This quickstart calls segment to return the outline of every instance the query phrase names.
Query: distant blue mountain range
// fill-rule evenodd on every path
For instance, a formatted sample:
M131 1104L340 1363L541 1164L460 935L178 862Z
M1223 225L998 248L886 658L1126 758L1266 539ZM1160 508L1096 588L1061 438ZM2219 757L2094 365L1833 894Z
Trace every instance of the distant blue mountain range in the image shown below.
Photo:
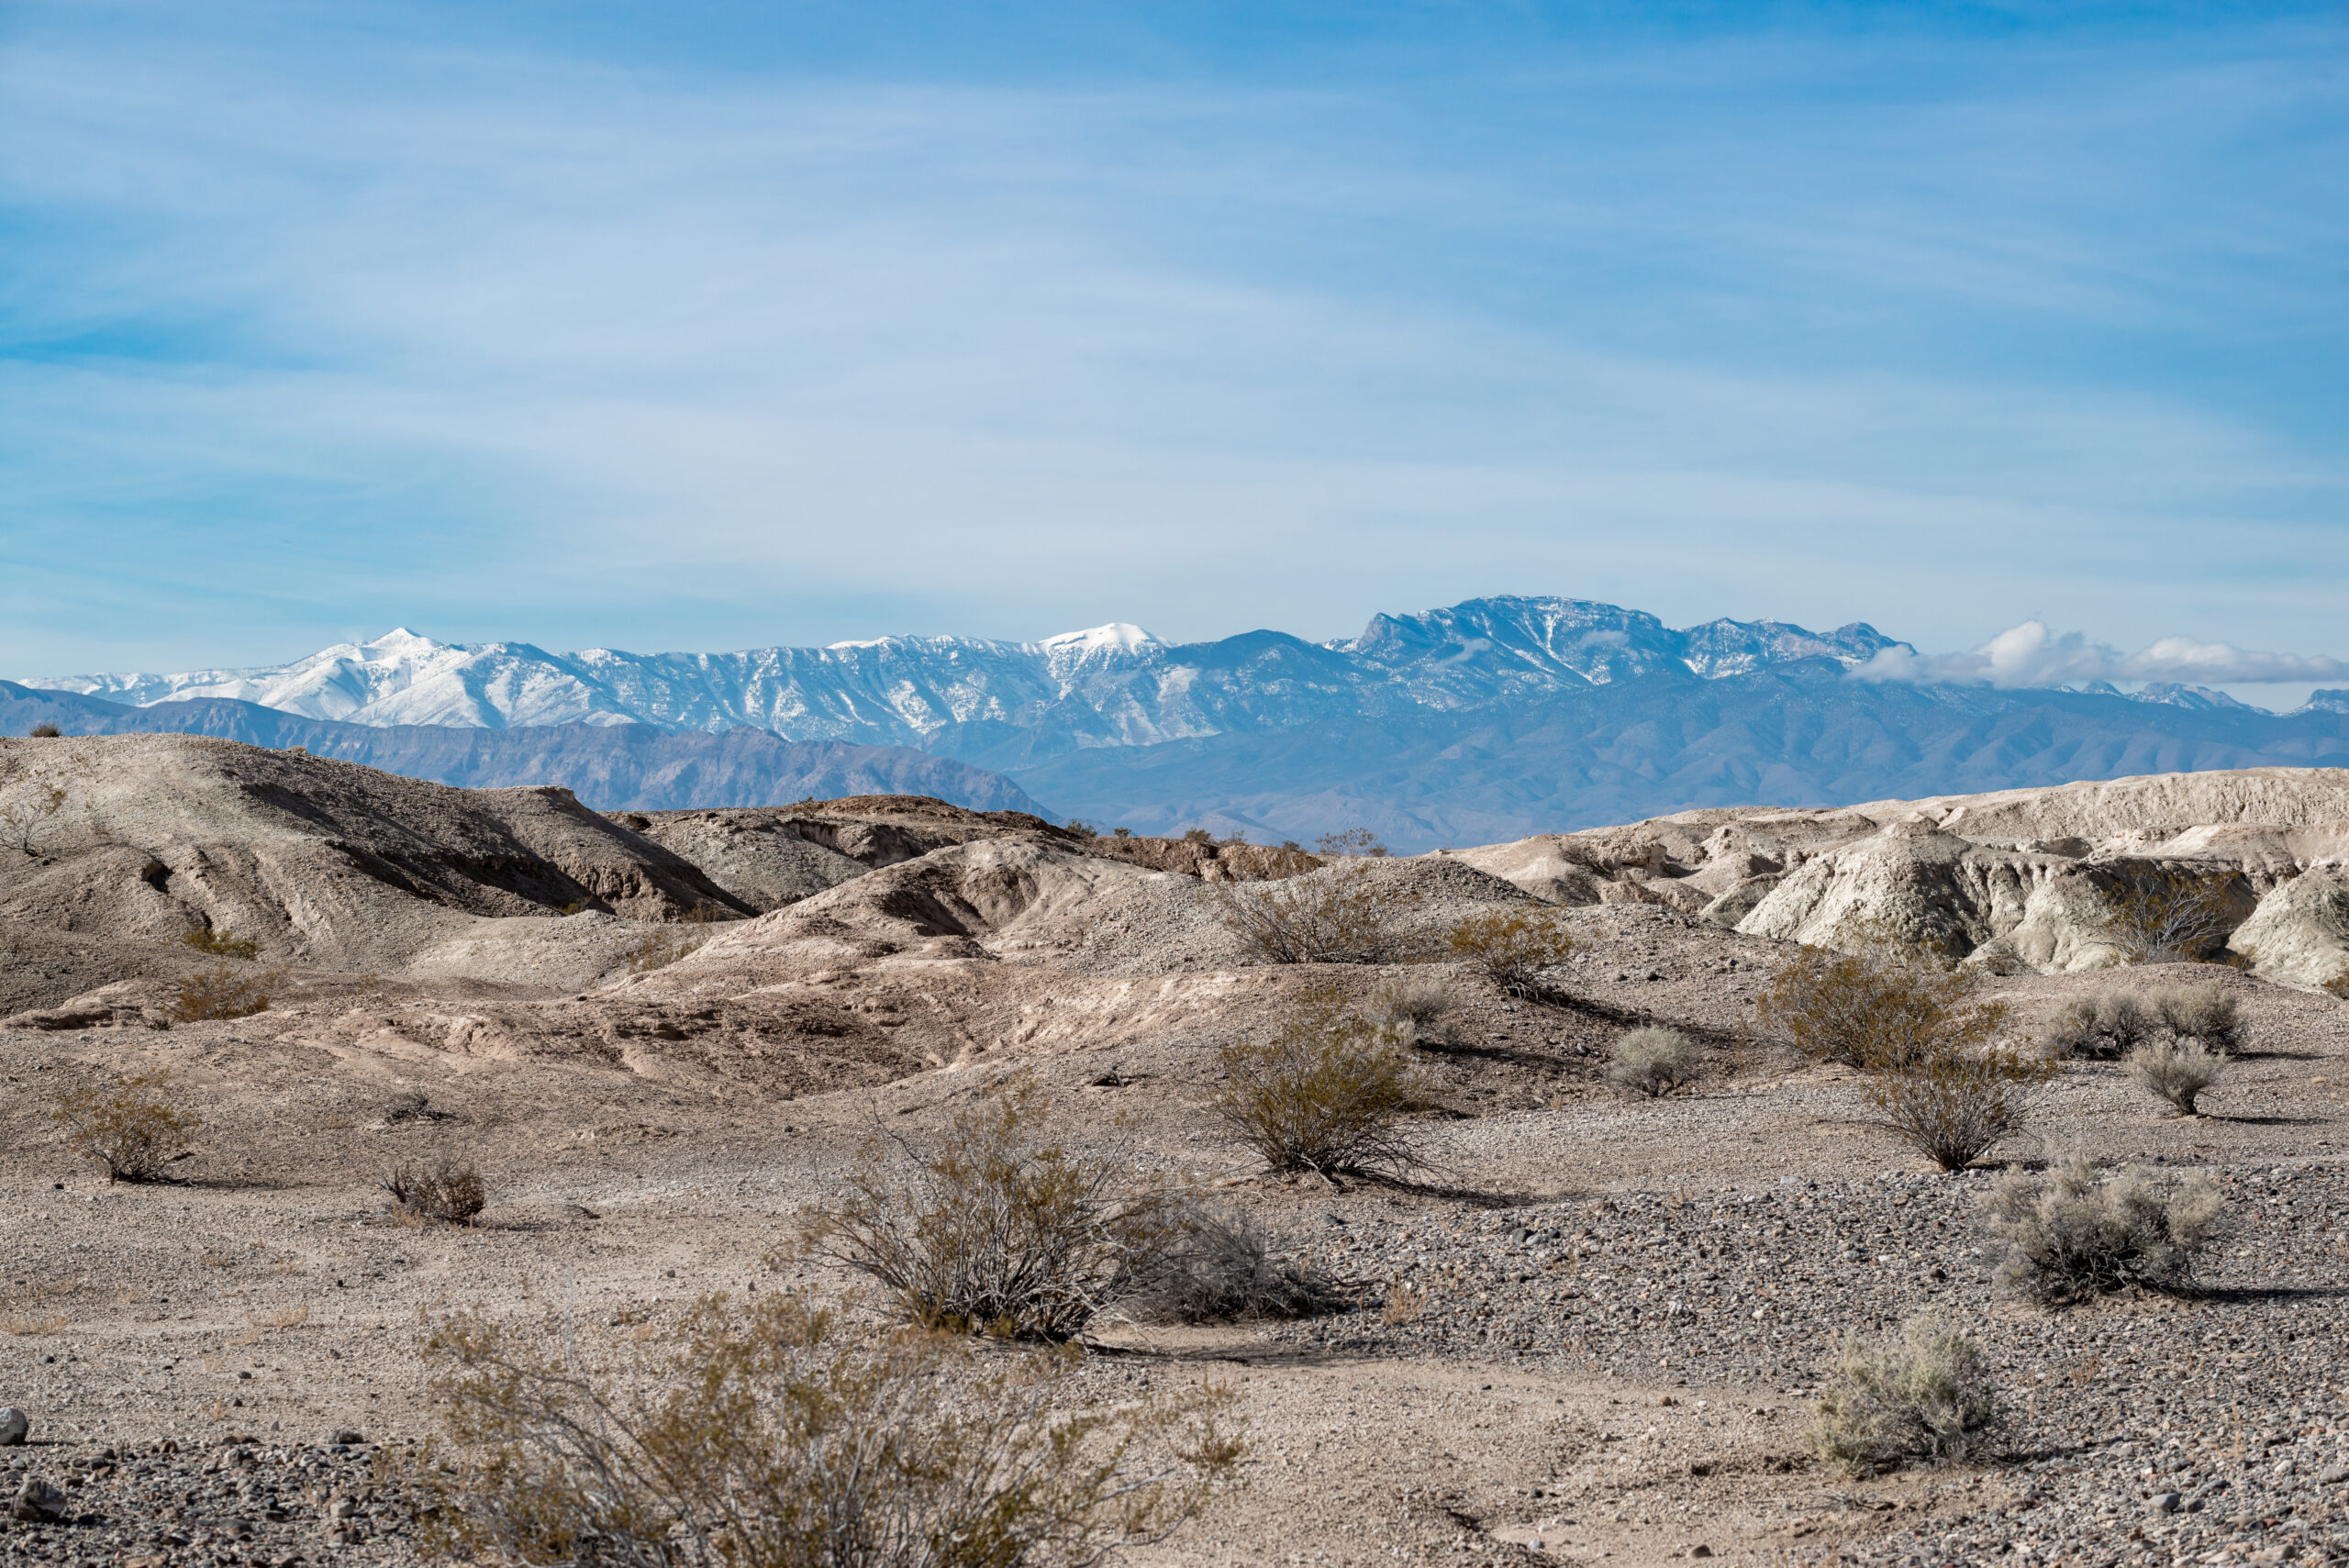
M2164 772L2279 764L2349 766L2349 693L2321 692L2294 714L2275 715L2199 687L2004 691L1853 680L1850 673L1900 643L1860 623L1821 634L1782 623L1720 621L1675 631L1647 614L1583 601L1511 596L1374 620L1360 638L1321 644L1266 630L1203 644L1166 645L1133 627L1111 626L1030 643L914 638L727 654L548 653L523 644L448 645L402 632L273 669L59 678L0 690L0 729L21 734L39 715L69 730L182 729L284 744L459 784L562 782L606 809L762 803L841 793L927 793L985 808L1037 809L1154 833L1199 825L1270 840L1365 825L1400 850L1482 842L1714 805L1826 805Z

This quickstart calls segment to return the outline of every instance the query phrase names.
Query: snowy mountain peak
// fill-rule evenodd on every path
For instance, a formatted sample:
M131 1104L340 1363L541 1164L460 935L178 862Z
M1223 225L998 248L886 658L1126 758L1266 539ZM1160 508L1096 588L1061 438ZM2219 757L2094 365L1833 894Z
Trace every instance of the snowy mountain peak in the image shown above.
M1058 634L1041 639L1037 646L1052 652L1074 652L1080 655L1099 651L1133 652L1146 647L1162 646L1154 637L1140 627L1128 623L1112 622L1099 627Z

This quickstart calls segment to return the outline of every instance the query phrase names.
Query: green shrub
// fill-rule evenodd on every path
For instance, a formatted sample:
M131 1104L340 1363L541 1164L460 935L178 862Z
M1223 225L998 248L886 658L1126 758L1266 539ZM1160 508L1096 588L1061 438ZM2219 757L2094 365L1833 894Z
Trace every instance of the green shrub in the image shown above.
M1541 973L1566 962L1575 951L1575 941L1559 916L1552 912L1512 909L1469 917L1459 921L1446 937L1452 957L1475 967L1508 995L1531 998L1542 994Z
M1887 1069L1909 1060L1988 1043L2006 1024L2009 1010L2001 1003L1976 999L1976 976L1875 955L1852 955L1806 946L1781 966L1756 1003L1758 1021L1814 1062L1831 1062L1868 1070Z
M1855 1334L1846 1334L1829 1366L1809 1433L1816 1450L1828 1463L1851 1474L1864 1476L1915 1461L1943 1462L1963 1459L1998 1421L1995 1381L1976 1340L1921 1316L1906 1322L1898 1343L1870 1344Z
M1050 1104L1032 1081L1021 1076L958 1114L933 1147L919 1147L903 1138L875 1135L848 1175L843 1197L810 1210L802 1230L805 1247L878 1283L902 1318L923 1328L1019 1340L1064 1341L1130 1292L1174 1238L1185 1217L1171 1197L1141 1188L1122 1162L1075 1153L1050 1137L1045 1125Z
M184 945L208 954L248 961L256 960L260 951L260 944L256 940L237 938L231 931L206 928L184 932L181 940Z
M51 1112L71 1148L104 1167L110 1182L143 1183L160 1179L168 1164L186 1151L193 1136L204 1126L201 1117L182 1106L173 1079L165 1072L123 1075L100 1091L79 1091L59 1101Z
M281 967L256 973L222 965L184 978L175 988L169 1012L174 1020L182 1023L233 1019L255 1015L269 1008L273 992L286 980L287 971Z
M1412 1077L1407 1055L1388 1031L1347 1011L1341 994L1325 989L1308 993L1288 1009L1276 1031L1263 1039L1235 1042L1219 1052L1225 1078L1210 1106L1220 1121L1275 1171L1310 1171L1326 1176L1341 1173L1397 1173L1420 1164L1414 1140L1401 1122L1413 1105Z
M1996 1277L1999 1284L2052 1307L2069 1305L2134 1284L2164 1292L2191 1285L2197 1256L2214 1236L2223 1201L2217 1188L2201 1175L2168 1180L2132 1165L2104 1180L2087 1159L2074 1158L2040 1178L2011 1171L1994 1187L1990 1198L1991 1222L2008 1248Z

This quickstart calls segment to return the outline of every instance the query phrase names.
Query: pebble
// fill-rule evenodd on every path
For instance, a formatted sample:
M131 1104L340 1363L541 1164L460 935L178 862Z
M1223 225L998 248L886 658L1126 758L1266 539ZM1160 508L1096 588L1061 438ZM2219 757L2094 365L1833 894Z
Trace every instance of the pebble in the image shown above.
M18 1446L26 1443L29 1431L29 1418L24 1411L13 1407L0 1407L0 1446Z

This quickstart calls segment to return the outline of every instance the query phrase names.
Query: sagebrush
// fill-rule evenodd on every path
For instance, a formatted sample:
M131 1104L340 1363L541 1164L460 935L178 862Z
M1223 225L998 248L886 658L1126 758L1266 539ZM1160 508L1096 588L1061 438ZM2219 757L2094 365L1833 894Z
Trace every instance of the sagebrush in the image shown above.
M2153 1009L2162 1027L2178 1040L2198 1042L2215 1053L2229 1055L2240 1053L2246 1042L2246 1027L2236 996L2219 982L2167 988L2154 994Z
M1230 1044L1219 1054L1225 1077L1210 1106L1228 1129L1275 1171L1396 1173L1422 1164L1417 1143L1403 1120L1415 1104L1414 1077L1409 1061L1389 1032L1351 1012L1334 987L1307 991L1286 1010L1271 1034Z
M2205 1176L2166 1177L2134 1164L2105 1178L2087 1159L2075 1157L2037 1178L2021 1171L2009 1173L1991 1191L1991 1223L2008 1249L1997 1273L1998 1284L2050 1307L2069 1305L2133 1284L2171 1293L2192 1285L2198 1256L2215 1236L2222 1207L2221 1194Z
M2181 1116L2199 1116L2199 1097L2221 1077L2226 1059L2194 1040L2160 1039L2136 1047L2122 1062L2131 1082L2172 1106Z
M802 1294L775 1290L741 1306L708 1296L673 1329L640 1342L590 1341L559 1321L520 1328L473 1312L443 1318L423 1341L445 1432L409 1471L425 1499L426 1548L448 1558L641 1568L996 1568L1099 1562L1120 1548L1164 1540L1230 1478L1243 1448L1223 1423L1227 1389L1181 1385L1111 1410L1071 1407L1076 1358L1054 1350L979 1359L968 1340L908 1327L877 1330Z
M1457 987L1439 977L1403 976L1382 980L1372 991L1363 1011L1371 1021L1392 1031L1400 1043L1418 1046L1453 1044L1455 1034L1454 1020L1462 1002Z
M61 1100L52 1110L53 1119L61 1127L69 1146L104 1167L110 1182L147 1183L161 1177L167 1165L189 1151L192 1139L204 1124L201 1116L183 1105L178 1087L168 1073L157 1072L121 1076L101 1089L79 1091Z
M1696 1083L1702 1060L1694 1043L1683 1033L1667 1028L1647 1027L1627 1032L1611 1043L1605 1078L1610 1085L1624 1092L1649 1097L1662 1097Z
M2121 992L2075 999L2057 1009L2047 1020L2046 1038L2051 1051L2059 1056L2097 1059L2118 1059L2158 1030L2161 1024L2142 998L2133 993Z
M1973 1451L1999 1419L1995 1380L1976 1341L1929 1317L1909 1319L1898 1341L1872 1344L1854 1333L1845 1335L1829 1365L1810 1430L1813 1445L1825 1462L1847 1473L1863 1476L1916 1461L1944 1462L1961 1459Z
M1020 1076L962 1110L931 1145L881 1132L868 1141L837 1200L810 1209L803 1224L803 1246L876 1282L899 1317L919 1327L1018 1340L1064 1341L1132 1291L1175 1240L1185 1216L1174 1196L1140 1185L1123 1160L1075 1151L1049 1134L1047 1096L1030 1079Z
M1192 1207L1170 1228L1164 1242L1136 1269L1119 1303L1121 1311L1141 1321L1194 1324L1237 1320L1297 1318L1342 1307L1347 1299L1331 1280L1278 1247L1253 1218Z
M462 1226L473 1225L486 1205L487 1188L485 1179L472 1162L452 1157L445 1157L428 1162L397 1164L386 1173L380 1183L399 1213L414 1221L427 1220Z

